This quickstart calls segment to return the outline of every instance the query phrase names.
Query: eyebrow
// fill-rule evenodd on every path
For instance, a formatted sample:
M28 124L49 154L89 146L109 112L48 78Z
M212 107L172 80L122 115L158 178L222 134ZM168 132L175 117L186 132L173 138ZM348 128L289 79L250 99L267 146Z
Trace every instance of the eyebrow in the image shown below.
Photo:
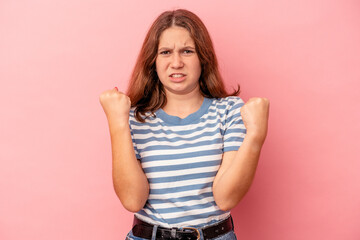
M157 50L159 51L167 50L171 50L174 48L166 47L162 47ZM195 51L195 47L190 46L187 46L180 48L180 50L185 49L194 49Z

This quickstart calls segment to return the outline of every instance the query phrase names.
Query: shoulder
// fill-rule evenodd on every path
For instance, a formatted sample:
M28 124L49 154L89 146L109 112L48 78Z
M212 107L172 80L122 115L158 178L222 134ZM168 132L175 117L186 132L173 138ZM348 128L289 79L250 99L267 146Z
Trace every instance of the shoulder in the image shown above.
M234 108L239 108L243 106L244 104L244 102L240 97L236 96L228 96L230 97L220 98L214 98L212 102L212 105L217 108L223 109L227 109L228 110Z
M211 100L211 104L208 111L211 116L215 116L225 125L226 122L230 119L234 117L239 117L240 115L240 109L244 104L244 102L240 97L236 96L228 96L230 97L218 98L212 98Z

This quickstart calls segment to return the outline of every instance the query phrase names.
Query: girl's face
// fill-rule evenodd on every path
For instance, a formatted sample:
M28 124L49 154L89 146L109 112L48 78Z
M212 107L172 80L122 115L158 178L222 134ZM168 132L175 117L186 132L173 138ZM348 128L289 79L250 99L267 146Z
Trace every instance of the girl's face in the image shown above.
M201 64L195 49L195 44L189 33L185 28L173 26L163 31L160 36L157 56L156 61L156 70L159 78L164 87L167 97L171 92L172 94L183 95L195 92L200 94L199 87L199 78L201 74Z

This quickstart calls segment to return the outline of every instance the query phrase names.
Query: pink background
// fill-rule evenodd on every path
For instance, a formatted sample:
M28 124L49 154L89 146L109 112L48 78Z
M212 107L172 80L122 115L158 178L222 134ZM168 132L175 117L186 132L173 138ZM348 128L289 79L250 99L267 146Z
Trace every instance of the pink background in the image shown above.
M51 0L14 1L4 0L0 2L0 185L0 240L34 239L38 240L59 239L124 239L131 226L132 215L123 209L112 188L110 142L106 119L97 97L103 91L116 86L124 90L147 29L158 14L165 10L182 7L192 10L202 18L211 33L220 63L221 70L229 88L238 83L242 86L241 97L245 100L256 95L270 98L271 108L269 132L252 188L240 204L232 211L236 224L235 228L239 239L274 240L311 240L315 239L338 240L360 240L360 149L359 145L360 123L359 105L360 97L360 3L356 1L327 1L315 0L293 1L159 1L153 1L77 0L69 1Z

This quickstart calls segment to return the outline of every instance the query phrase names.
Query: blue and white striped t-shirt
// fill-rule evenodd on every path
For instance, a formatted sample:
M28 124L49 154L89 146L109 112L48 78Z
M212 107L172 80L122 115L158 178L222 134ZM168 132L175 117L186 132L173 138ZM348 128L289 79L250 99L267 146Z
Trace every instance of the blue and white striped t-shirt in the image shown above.
M148 118L145 123L138 122L134 116L134 108L130 112L130 127L136 156L141 162L142 167L148 179L150 186L150 191L148 199L144 208L135 214L141 220L169 228L174 227L194 226L199 227L226 218L231 212L220 211L214 200L212 189L213 182L221 163L223 152L238 150L245 136L246 131L241 117L240 110L244 103L239 97L225 97L227 98L213 99L205 98L199 110L183 119L166 114L161 108L155 112L155 117Z

